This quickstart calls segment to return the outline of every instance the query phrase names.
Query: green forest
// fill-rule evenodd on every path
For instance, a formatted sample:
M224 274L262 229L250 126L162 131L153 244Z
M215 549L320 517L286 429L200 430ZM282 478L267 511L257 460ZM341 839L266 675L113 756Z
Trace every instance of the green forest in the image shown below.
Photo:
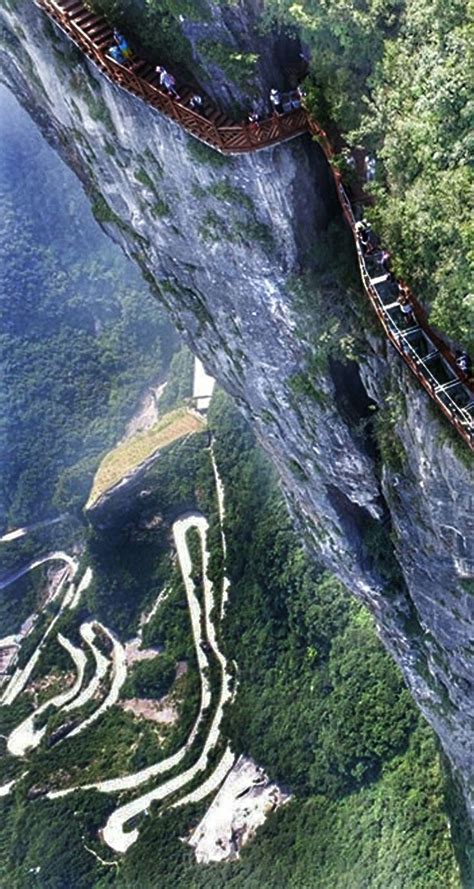
M107 886L152 889L157 886L202 889L329 889L460 889L461 885L446 822L447 811L455 822L456 812L446 798L449 780L442 767L434 737L416 710L397 670L379 642L370 615L346 594L337 581L307 558L294 530L272 469L242 418L222 394L216 393L209 414L216 458L226 491L227 571L233 585L220 640L228 658L238 664L237 697L227 708L223 730L237 752L249 754L293 795L292 801L270 817L236 862L197 867L192 850L181 841L198 822L210 800L173 811L155 807L153 816L140 821L140 838L116 867L101 867L86 846L112 862L115 856L98 842L97 831L114 805L113 798L91 793L55 801L28 797L36 787L50 786L52 773L63 787L64 776L96 778L149 764L158 754L152 733L128 714L113 709L92 729L60 748L41 746L30 763L30 773L13 796L3 800L0 842L8 851L3 871L13 889L29 889L30 869L42 865L35 884L50 889L102 889ZM170 565L167 527L180 512L200 508L211 520L212 575L219 580L221 555L212 472L205 436L193 436L184 452L178 442L147 472L148 503L135 494L107 514L107 527L92 529L87 554L96 575L75 625L88 614L99 615L125 639L133 633L139 611L149 606L163 584L170 584L171 594L144 630L144 644L164 651L163 663L150 661L131 672L122 697L144 692L156 696L173 688L172 664L183 658L189 665L182 694L181 721L168 736L158 755L172 752L182 743L196 713L196 669L189 643L189 626L181 581ZM161 518L154 528L146 528L150 515ZM55 665L54 655L39 671ZM74 627L62 627L74 640Z
M43 140L31 121L2 89L0 181L0 305L1 323L0 348L2 373L0 451L9 455L2 472L0 498L2 521L13 527L70 510L80 511L88 495L91 479L103 453L121 436L147 385L160 379L169 363L178 341L167 319L148 293L135 268L100 229L91 215L87 199L78 181Z
M351 145L362 144L376 156L376 179L372 187L376 202L369 215L392 254L394 271L411 285L414 291L431 310L431 321L458 343L474 351L473 244L472 134L474 89L470 73L472 66L473 28L471 6L463 0L454 0L447 5L439 0L364 0L358 4L347 0L324 4L316 0L294 3L289 0L265 0L270 21L294 25L311 52L308 81L314 112L324 125L335 124Z

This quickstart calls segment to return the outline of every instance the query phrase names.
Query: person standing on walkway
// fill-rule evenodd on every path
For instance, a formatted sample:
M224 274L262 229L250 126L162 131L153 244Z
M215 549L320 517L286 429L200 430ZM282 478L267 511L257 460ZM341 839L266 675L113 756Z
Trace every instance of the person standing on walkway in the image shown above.
M370 223L364 219L357 222L355 226L355 229L364 255L370 255L375 250L377 245L376 238L372 231Z
M275 88L271 88L269 98L273 113L280 115L282 114L282 102L280 92Z
M408 288L400 282L398 282L398 303L401 312L404 318L405 322L410 323L414 320L413 308L410 300Z
M383 249L380 253L376 255L376 260L378 264L385 273L388 274L390 273L390 254L387 250Z
M198 94L193 94L189 102L189 107L194 111L201 113L203 112L203 101L202 97Z
M123 57L128 60L132 57L133 53L131 49L125 36L120 33L116 27L113 32L114 40L120 51Z
M457 351L456 364L459 369L463 374L467 376L471 376L472 370L472 362L469 355L466 351Z
M176 81L173 75L168 72L163 66L156 66L156 72L159 76L159 80L160 84L167 93L174 98L179 101L180 97L177 91L176 86Z
M248 128L251 135L255 137L259 134L259 113L254 109L248 114Z

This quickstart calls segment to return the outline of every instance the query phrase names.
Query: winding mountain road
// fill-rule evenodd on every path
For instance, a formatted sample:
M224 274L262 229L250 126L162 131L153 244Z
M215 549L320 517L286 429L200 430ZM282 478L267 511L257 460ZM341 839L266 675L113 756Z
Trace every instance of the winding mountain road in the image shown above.
M105 676L110 665L110 661L102 654L94 642L95 636L93 628L93 622L89 622L81 625L80 630L80 634L82 638L92 651L96 666L92 678L82 691L78 697L64 707L65 712L82 707L92 699L99 688L101 683Z
M45 712L48 708L53 707L59 710L63 707L77 695L82 685L87 658L82 649L75 646L65 637L58 632L57 640L68 653L76 665L76 680L71 688L52 698L47 700L16 727L11 733L7 742L7 749L11 755L19 757L25 756L27 752L38 746L47 729L46 723L41 729L35 729L35 723L40 715Z
M67 514L63 514L52 519L40 521L27 526L5 532L0 538L0 543L7 543L23 537L32 531L42 527L48 526L62 522L67 516Z
M219 741L224 706L231 696L226 657L220 651L213 619L217 614L222 617L230 583L224 573L221 601L216 604L213 585L209 578L208 523L203 514L189 513L176 520L172 530L186 593L192 632L201 683L201 696L199 712L185 744L173 755L144 769L128 775L48 793L50 799L61 797L78 790L94 789L108 793L130 790L176 767L183 760L195 741L204 716L212 704L209 651L219 665L220 690L209 730L202 749L195 763L189 768L134 800L117 808L108 819L102 832L104 841L115 851L125 852L138 837L138 830L126 831L127 823L137 815L147 811L150 803L176 793L207 769L209 755ZM122 644L107 628L95 621L81 624L81 637L94 656L96 667L93 677L81 692L87 658L84 652L58 633L58 638L76 663L77 677L72 688L45 702L11 732L7 744L9 752L16 756L23 756L40 742L47 728L35 729L35 720L50 706L67 712L81 707L93 698L110 667L112 679L108 693L98 708L66 736L65 740L82 732L118 701L127 672L125 650ZM74 607L90 581L93 573L88 568L76 590L73 583L64 597L59 614L54 618L21 675L7 690L11 699L23 688L38 658L44 643L64 607ZM219 786L235 759L228 744L225 752L211 774L187 795L176 802L174 806L201 799ZM193 578L193 565L187 538L190 529L197 530L200 541L202 568L203 602L198 599ZM223 555L225 559L226 545L223 527L224 515L224 491L212 450L211 456L217 491ZM96 646L97 628L109 638L113 646L110 660ZM55 553L36 561L14 576L10 582L45 561L59 555ZM66 557L73 577L77 570L76 561ZM5 785L4 793L8 793L10 785Z
M65 796L75 791L93 789L106 793L119 792L136 788L152 778L169 771L179 764L193 744L203 717L204 711L211 703L211 692L207 672L210 664L202 646L203 642L201 625L201 606L194 590L194 584L191 577L192 565L185 539L186 532L191 527L195 527L195 519L204 521L201 516L190 515L175 522L173 529L180 565L184 580L195 650L200 674L201 686L200 708L194 724L184 745L174 754L146 768L124 776L50 792L47 797L52 799Z
M102 714L116 703L119 697L121 689L126 679L127 673L125 649L119 640L105 627L97 622L94 622L110 640L113 646L112 655L112 680L110 688L105 698L98 708L91 715L78 725L66 736L65 740L76 736L80 733L87 727L95 722Z
M74 597L75 589L73 580L78 568L78 561L63 552L55 552L34 561L9 577L8 581L4 579L3 585L0 589L14 582L29 571L48 561L57 560L66 562L69 567L69 571L65 573L52 598L54 600L58 598L66 581L70 581L68 589L65 593L59 610L46 629L38 645L26 664L23 668L17 668L7 685L0 700L1 705L9 705L15 701L26 685L38 660L45 643L52 630L65 608L70 607L71 602Z
M126 824L136 816L146 811L152 802L160 800L180 790L206 768L209 755L219 739L224 705L230 697L230 677L227 672L227 661L218 646L215 629L211 617L214 606L214 595L213 586L207 575L209 556L207 542L208 522L201 514L191 514L176 521L173 526L173 533L184 583L189 601L197 603L191 616L193 624L193 634L200 633L200 623L197 619L199 605L195 592L192 574L192 561L186 537L187 532L192 528L198 531L201 543L204 597L204 612L207 640L220 666L221 678L221 690L215 713L203 749L196 763L185 771L134 800L116 809L107 820L102 833L103 839L113 850L124 853L137 839L140 833L136 828L131 831L125 831ZM203 651L198 659L201 674L203 693L210 704L210 689L207 677L201 672L207 663Z
M78 561L63 551L51 552L45 556L35 559L20 569L0 579L0 590L10 585L30 571L50 561L61 561L67 563L70 569L69 579L72 581L77 571L78 565Z

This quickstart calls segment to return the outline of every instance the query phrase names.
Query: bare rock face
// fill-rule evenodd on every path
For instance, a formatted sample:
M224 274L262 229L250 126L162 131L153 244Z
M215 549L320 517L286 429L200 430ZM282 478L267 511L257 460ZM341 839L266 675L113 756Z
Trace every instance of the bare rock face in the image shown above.
M423 393L378 332L364 298L334 279L331 269L353 264L349 242L341 237L339 211L328 167L318 147L306 136L273 148L237 158L224 158L201 145L141 101L114 86L95 70L29 1L0 12L3 78L86 185L95 213L107 231L140 266L153 292L166 306L194 352L246 414L280 474L285 493L307 541L317 555L374 614L383 641L400 666L418 704L438 734L473 813L474 793L470 782L474 776L472 642L474 488L468 467ZM242 2L237 6L241 24L252 20L256 6ZM378 412L378 445L366 434ZM268 56L275 60L276 47L268 37Z
M206 863L237 859L241 848L252 839L256 831L265 821L269 814L290 800L290 795L282 791L277 784L272 783L261 767L257 766L251 758L240 756L228 773L218 792L204 816L193 832L188 842L194 848L196 859L199 863Z

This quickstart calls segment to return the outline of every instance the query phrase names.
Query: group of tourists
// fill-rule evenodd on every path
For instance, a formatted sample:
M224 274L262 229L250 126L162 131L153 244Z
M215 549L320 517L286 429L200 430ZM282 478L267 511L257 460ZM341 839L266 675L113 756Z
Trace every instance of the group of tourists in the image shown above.
M411 302L409 289L405 284L395 279L390 267L391 261L390 253L385 249L381 248L379 237L373 233L370 223L364 219L356 223L355 230L364 256L373 261L376 266L385 276L385 282L397 295L397 300L400 310L406 321L411 323L413 316L413 307Z
M390 268L390 253L386 250L381 248L378 236L374 234L368 221L364 219L357 222L355 226L356 234L364 256L375 264L385 275L384 283L394 294L405 323L409 326L416 320L410 292L406 284L396 279ZM471 358L467 352L458 350L456 354L455 363L461 375L468 379L472 377L473 366Z
M281 116L301 107L305 94L304 90L299 86L295 89L286 93L282 93L276 88L271 89L269 95L270 108L273 114ZM118 29L114 28L113 33L114 43L107 51L107 55L120 64L127 66L133 59L134 54L126 38ZM158 76L160 87L171 97L177 101L181 100L176 84L176 78L163 65L157 65L155 71ZM189 108L194 111L204 114L204 100L200 94L194 93L188 101ZM253 129L257 129L262 116L255 103L248 117L249 126Z
M282 93L275 88L271 89L269 95L269 103L272 114L279 117L301 107L305 94L301 87L297 87L296 89L286 93ZM267 116L266 112L254 102L252 109L248 115L248 125L250 133L257 136L259 129L261 120Z
M401 282L396 280L390 268L390 253L381 247L379 238L371 229L370 224L364 219L356 223L356 233L363 255L375 264L385 276L385 281L396 294L400 311L406 323L411 324L414 319L414 311L408 288ZM276 88L271 89L269 95L270 107L273 115L281 116L301 107L306 94L300 86L290 92L282 93ZM126 38L115 28L113 32L114 42L107 52L110 57L122 64L127 65L133 60L133 53ZM155 69L161 89L177 101L182 101L177 89L175 77L162 66L158 64ZM472 376L472 360L466 351L456 351L456 364L461 374L467 377ZM260 109L255 102L248 116L248 126L251 133L257 136L262 115ZM371 182L375 177L376 159L367 153L364 157L364 177L366 182ZM203 96L195 92L188 100L188 108L202 115L205 109ZM356 160L348 148L345 153L347 166L355 172Z
M279 116L301 107L305 94L304 90L299 86L295 89L286 93L280 93L279 89L273 88L270 90L269 99L271 108L273 113Z
M473 369L472 360L467 352L458 350L456 353L456 364L462 374L469 378L472 377L472 373Z
M371 155L366 153L360 158L359 163L355 156L359 152L361 156L363 151L359 146L354 150L346 146L342 149L340 157L343 162L346 169L350 174L351 179L357 175L367 183L371 183L375 180L376 172L376 159Z

